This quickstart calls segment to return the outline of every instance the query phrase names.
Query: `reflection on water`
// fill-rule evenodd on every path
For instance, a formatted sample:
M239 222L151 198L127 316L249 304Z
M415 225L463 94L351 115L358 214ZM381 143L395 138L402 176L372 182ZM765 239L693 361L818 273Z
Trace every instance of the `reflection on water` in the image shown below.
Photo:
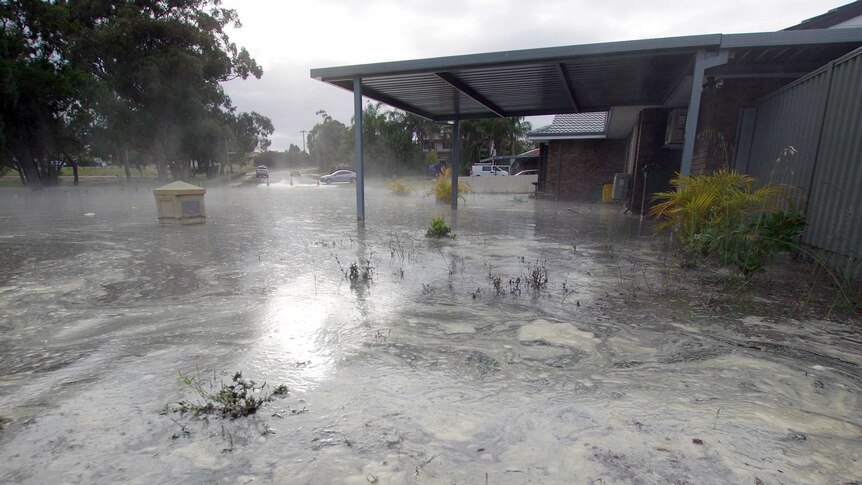
M338 304L331 298L308 297L298 298L287 295L289 288L283 288L276 291L275 295L266 302L266 310L261 322L263 335L251 353L267 360L265 365L274 368L291 368L302 369L294 376L285 376L291 388L301 388L306 391L311 384L319 382L331 374L333 363L333 348L327 345L327 321L330 316L330 308L336 308Z
M650 243L649 228L616 207L516 199L510 196L469 196L456 214L417 193L401 199L371 188L366 199L368 221L356 224L353 187L320 187L275 179L267 186L207 190L208 224L181 228L157 226L153 198L146 190L56 190L39 193L0 191L0 414L13 420L0 435L0 481L12 483L96 482L461 483L853 483L862 477L858 453L862 436L859 326L791 318L771 304L747 298L716 311ZM167 402L195 397L176 375L181 371L226 381L236 369L255 380L287 384L292 393L246 420L205 422L158 414ZM428 241L423 234L432 216L445 216L458 237ZM536 292L528 286L530 272L541 260L547 262L548 286ZM373 269L372 281L348 281L343 272L367 260ZM173 440L182 425L192 433Z

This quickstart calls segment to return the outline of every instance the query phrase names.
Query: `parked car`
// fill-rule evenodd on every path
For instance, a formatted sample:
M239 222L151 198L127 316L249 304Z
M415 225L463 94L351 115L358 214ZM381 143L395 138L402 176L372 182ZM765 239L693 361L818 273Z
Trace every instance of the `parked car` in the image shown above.
M487 164L474 164L471 169L471 176L508 176L509 172L505 169L509 167Z
M325 184L340 183L356 183L356 176L355 172L348 170L338 170L330 174L321 176L319 181Z
M523 170L513 175L515 176L528 175L538 175L538 170Z
M256 178L268 178L269 174L268 173L268 169L265 165L261 165L256 168Z

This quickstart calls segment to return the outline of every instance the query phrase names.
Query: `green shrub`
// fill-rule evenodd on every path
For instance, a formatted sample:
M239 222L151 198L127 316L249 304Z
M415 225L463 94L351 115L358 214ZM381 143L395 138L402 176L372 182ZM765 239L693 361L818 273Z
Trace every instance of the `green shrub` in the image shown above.
M671 181L677 190L655 194L655 199L659 202L649 211L660 220L657 230L672 229L677 241L686 252L716 257L722 265L734 266L747 278L763 268L777 253L790 251L796 246L794 242L802 232L805 226L804 216L799 212L781 210L789 201L793 189L785 185L771 184L756 188L755 181L752 177L729 170L723 169L709 175L691 176L678 176Z
M442 217L438 218L434 217L436 218L432 218L430 226L426 232L426 237L441 238L446 237L450 237L451 233L451 228L445 224L445 221Z

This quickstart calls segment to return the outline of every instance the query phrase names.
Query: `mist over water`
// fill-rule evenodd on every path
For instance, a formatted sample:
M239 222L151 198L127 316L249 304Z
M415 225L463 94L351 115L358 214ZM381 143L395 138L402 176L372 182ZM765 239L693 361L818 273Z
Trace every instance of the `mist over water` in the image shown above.
M0 483L250 483L656 483L853 483L862 479L862 406L860 402L862 347L857 325L798 319L765 302L745 301L716 310L682 280L679 268L651 246L651 229L607 206L537 201L509 196L470 196L456 214L417 193L402 199L373 186L367 190L365 227L356 225L354 187L285 183L274 178L269 186L207 189L205 226L159 226L152 194L147 189L55 189L37 193L0 189L0 414L12 420L0 434ZM247 378L288 386L290 394L265 405L256 415L236 420L195 420L172 413L160 414L166 403L195 397L178 372L226 381L240 369ZM454 227L455 239L429 240L423 236L431 217L441 215ZM372 283L350 283L341 271L366 259L374 270ZM532 292L523 281L539 266L548 269L548 287ZM497 294L488 275L500 277L503 293ZM520 293L510 293L520 276ZM190 434L173 438L184 426Z

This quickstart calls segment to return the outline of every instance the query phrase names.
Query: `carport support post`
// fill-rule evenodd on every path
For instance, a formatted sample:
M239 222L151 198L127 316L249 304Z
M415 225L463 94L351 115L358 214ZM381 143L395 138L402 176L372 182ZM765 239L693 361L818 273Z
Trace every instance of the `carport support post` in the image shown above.
M692 77L692 86L689 105L688 106L680 175L687 176L691 174L694 145L696 140L699 111L704 81L705 70L714 67L728 63L729 54L727 50L722 50L716 53L708 53L703 48L697 51Z
M451 158L451 205L452 209L457 209L458 203L458 174L461 165L460 146L460 120L456 119L453 124Z
M358 77L353 79L354 107L355 152L356 190L357 220L364 221L365 217L364 196L364 170L363 147L362 110L362 79Z

